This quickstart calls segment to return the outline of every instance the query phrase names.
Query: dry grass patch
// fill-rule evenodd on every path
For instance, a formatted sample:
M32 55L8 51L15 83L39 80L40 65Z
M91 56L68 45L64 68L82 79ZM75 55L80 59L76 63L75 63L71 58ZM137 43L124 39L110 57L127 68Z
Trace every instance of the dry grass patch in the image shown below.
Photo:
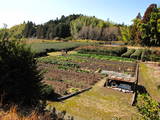
M37 112L32 112L29 116L25 117L20 116L17 111L17 109L15 106L13 107L7 112L1 112L0 115L0 120L39 120L39 116L35 113Z

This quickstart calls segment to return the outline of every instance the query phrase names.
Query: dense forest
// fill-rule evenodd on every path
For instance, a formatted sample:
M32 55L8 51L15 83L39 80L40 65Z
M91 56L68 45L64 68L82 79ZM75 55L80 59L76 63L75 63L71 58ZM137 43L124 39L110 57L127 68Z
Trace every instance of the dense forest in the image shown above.
M66 17L63 15L59 20L58 18L55 20L51 20L42 25L36 25L31 22L27 22L23 33L24 37L28 38L30 37L34 37L42 39L54 39L55 37L64 38L71 36L70 27L71 20L72 21L76 19L80 16L82 15L71 15Z
M72 15L65 17L66 16L62 16L60 19L52 20L51 20L43 25L35 25L35 24L31 22L27 22L25 26L25 28L23 32L23 36L26 38L30 38L47 39L58 39L70 37L69 39L73 38L74 39L83 39L102 40L111 41L118 40L118 36L120 36L120 28L114 24L108 21L109 22L106 22L97 18L93 17L86 16L80 15Z
M43 24L37 25L31 21L25 22L22 24L11 27L13 28L8 29L4 28L5 29L0 29L0 38L3 39L14 39L31 38L42 39L46 39L50 40L55 39L59 40L62 39L68 40L73 39L90 39L94 40L111 41L123 41L127 44L133 45L152 46L159 46L160 44L160 8L158 8L156 4L152 4L146 9L143 18L139 12L136 18L132 20L133 24L128 26L123 24L117 24L110 21L106 21L99 19L94 16L85 16L81 14L75 15L75 14L67 16L62 15L60 19L51 20Z

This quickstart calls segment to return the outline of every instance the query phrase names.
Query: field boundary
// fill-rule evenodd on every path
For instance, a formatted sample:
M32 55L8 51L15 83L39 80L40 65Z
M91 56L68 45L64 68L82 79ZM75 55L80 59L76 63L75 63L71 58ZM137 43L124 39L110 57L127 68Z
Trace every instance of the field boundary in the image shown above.
M139 79L139 63L137 63L137 65L135 75L136 80L135 85L135 89L134 87L135 91L132 98L131 103L132 106L134 106L136 102L137 94L138 94L137 91L137 87Z
M91 89L93 88L91 87L84 89L74 93L64 96L63 96L59 98L57 98L57 101L62 101L70 98L82 93L90 90Z

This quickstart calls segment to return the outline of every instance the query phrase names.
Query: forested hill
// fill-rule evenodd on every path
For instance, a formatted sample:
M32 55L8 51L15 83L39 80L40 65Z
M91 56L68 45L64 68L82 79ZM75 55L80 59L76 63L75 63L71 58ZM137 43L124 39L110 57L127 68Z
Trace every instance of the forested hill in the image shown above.
M118 38L120 35L120 26L123 26L121 25L115 24L111 22L102 20L97 18L93 16L85 16L80 14L76 15L72 14L74 15L64 16L64 15L59 19L51 20L43 24L37 25L32 22L33 21L28 21L26 24L24 21L24 23L13 27L9 29L7 29L8 33L4 36L8 36L10 38L8 39L19 38L29 38L46 39L50 40L55 39L84 39L103 40L109 40L113 41L118 40ZM3 38L3 35L1 35L0 34L1 38ZM2 29L1 32L4 31L4 29Z
M83 15L71 15L66 17L63 15L59 20L58 18L55 20L51 20L47 22L42 25L36 25L31 22L27 22L26 25L26 26L23 33L24 37L28 38L29 37L34 37L42 39L54 39L55 37L64 38L71 36L70 27L71 20L72 21L76 19L81 16Z
M51 20L43 24L37 25L30 21L29 20L26 24L25 21L23 24L17 25L9 29L0 29L0 39L20 39L27 38L44 39L53 40L51 39L56 39L60 40L61 39L65 40L78 39L90 39L95 40L112 41L116 41L118 40L123 41L127 44L135 45L152 46L160 46L160 8L158 8L156 4L151 4L146 10L145 14L142 17L140 13L136 13L138 14L136 18L132 20L133 24L129 26L122 24L116 24L110 21L105 21L97 18L93 16L85 16L81 14L75 15L75 14L67 16L62 15L60 19Z
M119 27L118 27L112 23L108 22L106 22L95 17L92 17L80 15L71 15L69 16L63 16L59 19L53 20L51 20L47 22L42 25L36 25L31 22L27 22L23 33L24 37L29 38L31 37L41 39L55 39L66 38L71 36L75 39L85 39L104 40L118 40L118 36L120 35L120 31Z

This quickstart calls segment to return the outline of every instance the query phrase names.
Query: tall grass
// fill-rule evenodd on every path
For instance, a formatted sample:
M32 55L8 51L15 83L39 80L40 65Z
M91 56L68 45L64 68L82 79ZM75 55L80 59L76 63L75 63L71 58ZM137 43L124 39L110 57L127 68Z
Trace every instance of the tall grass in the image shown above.
M0 120L40 120L38 114L36 112L32 112L29 116L24 117L19 115L17 111L17 107L15 106L14 106L7 112L1 112L0 115Z
M57 112L55 108L51 109L53 110L41 112L40 111L38 112L34 110L32 111L29 109L25 109L21 110L17 109L17 106L13 106L10 108L11 109L6 112L0 110L0 120L74 120L74 118L70 116L67 116L66 118L66 113L65 111L59 112ZM27 112L28 110L30 112ZM28 114L27 116L26 113ZM25 116L24 114L25 113Z

